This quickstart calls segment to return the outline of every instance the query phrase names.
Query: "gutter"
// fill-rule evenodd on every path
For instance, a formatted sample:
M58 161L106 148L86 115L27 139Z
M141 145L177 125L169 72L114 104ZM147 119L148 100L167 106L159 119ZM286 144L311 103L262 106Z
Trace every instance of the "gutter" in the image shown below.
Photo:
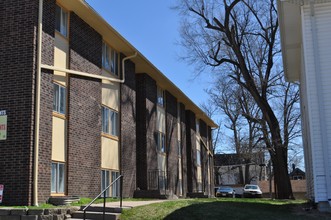
M35 113L34 136L34 153L33 176L33 206L39 206L38 201L38 179L39 157L39 140L40 118L40 104L41 82L41 68L52 70L64 72L75 75L78 75L87 77L100 79L107 80L112 82L125 83L125 61L133 58L137 56L137 52L130 56L123 58L122 63L122 79L119 79L97 75L85 72L78 71L47 65L41 63L42 55L42 31L43 9L43 0L39 0L38 17L38 24L37 47L37 58L36 81L36 88Z

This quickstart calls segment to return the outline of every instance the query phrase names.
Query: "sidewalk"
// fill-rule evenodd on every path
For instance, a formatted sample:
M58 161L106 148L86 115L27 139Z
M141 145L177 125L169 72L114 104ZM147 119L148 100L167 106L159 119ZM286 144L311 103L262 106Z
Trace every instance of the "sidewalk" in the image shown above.
M155 203L159 203L169 201L171 200L164 199L162 200L157 200L139 201L123 201L122 203L122 207L125 208L131 208L139 206L147 205ZM106 207L120 207L120 202L118 201L116 202L108 202L106 203ZM94 204L91 206L103 206L103 203L99 203L98 204Z

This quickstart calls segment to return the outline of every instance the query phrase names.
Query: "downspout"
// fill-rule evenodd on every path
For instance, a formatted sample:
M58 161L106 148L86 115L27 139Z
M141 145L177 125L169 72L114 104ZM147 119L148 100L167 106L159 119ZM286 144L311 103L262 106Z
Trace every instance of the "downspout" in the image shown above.
M38 166L39 160L38 156L39 152L39 136L40 114L40 87L41 81L40 83L41 73L41 62L42 40L42 27L43 5L43 0L39 0L38 21L38 35L37 42L38 40L37 47L37 60L36 81L36 92L35 111L34 142L34 160L33 181L33 204L34 206L38 206Z
M125 61L132 58L136 57L138 53L136 51L133 55L123 58L122 63L122 79L117 79L115 78L102 76L84 72L78 71L47 65L41 63L42 53L42 30L43 8L43 0L39 0L38 21L38 25L37 48L37 55L36 90L35 113L34 140L35 138L34 145L34 151L33 186L33 205L38 207L38 178L39 156L38 158L39 152L39 137L40 115L40 100L41 68L69 73L70 74L83 76L93 78L108 80L112 82L125 83Z
M314 6L314 0L310 0L311 25L312 39L313 49L314 61L315 71L315 75L317 91L318 96L317 96L319 116L319 120L321 132L322 146L323 153L324 171L325 179L326 183L327 199L330 206L331 204L331 188L330 190L331 184L330 177L329 160L328 155L329 157L329 153L327 145L328 144L326 128L325 117L324 118L325 114L323 107L323 95L321 86L322 84L322 78L320 65L319 60L318 47L317 40L318 42L317 33L316 22Z

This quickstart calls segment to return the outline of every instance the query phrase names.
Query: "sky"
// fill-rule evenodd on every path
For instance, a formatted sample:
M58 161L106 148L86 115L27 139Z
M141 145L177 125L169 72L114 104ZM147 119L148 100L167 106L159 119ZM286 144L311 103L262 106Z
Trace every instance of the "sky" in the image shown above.
M175 5L176 0L87 0L85 1L95 10L118 32L140 52L195 103L199 106L203 102L208 99L208 95L204 91L210 84L210 79L203 75L195 78L194 68L180 59L180 55L185 53L184 49L179 46L180 36L179 32L180 22L180 18L176 11L170 8Z

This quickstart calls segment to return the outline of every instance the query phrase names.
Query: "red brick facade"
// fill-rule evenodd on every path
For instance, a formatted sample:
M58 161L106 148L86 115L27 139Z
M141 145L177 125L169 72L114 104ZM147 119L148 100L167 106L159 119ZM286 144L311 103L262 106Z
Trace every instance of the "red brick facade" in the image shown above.
M5 185L3 205L31 205L33 200L33 186L35 106L35 86L37 43L38 0L22 1L0 1L0 29L0 40L5 43L0 43L0 110L6 110L8 118L8 139L0 142L0 183ZM135 189L148 190L148 171L158 169L158 154L156 146L157 94L157 82L147 73L136 74L136 64L131 60L125 62L125 82L120 85L120 108L119 112L120 124L120 171L123 176L123 197L133 197ZM67 91L67 110L65 116L67 132L66 167L66 194L84 197L95 197L101 190L101 131L102 81L97 79L68 74ZM176 94L165 91L166 135L166 141L167 191L179 196L179 173L177 137L177 114L180 112L182 164L182 174L183 196L190 192L194 192L197 187L196 176L196 158L195 113L187 109L183 103L177 104ZM38 171L38 197L39 203L45 203L51 194L52 135L53 123L53 70L42 69L41 78L39 158ZM73 12L70 12L69 27L69 52L68 69L100 75L102 70L102 48L103 36L81 18ZM42 64L54 65L55 23L55 0L43 0ZM208 157L207 152L203 152L203 176L207 175ZM201 120L200 125L204 130L210 128ZM203 140L208 142L207 133L202 133ZM204 191L207 193L208 181L204 181ZM122 53L121 60L125 57Z

